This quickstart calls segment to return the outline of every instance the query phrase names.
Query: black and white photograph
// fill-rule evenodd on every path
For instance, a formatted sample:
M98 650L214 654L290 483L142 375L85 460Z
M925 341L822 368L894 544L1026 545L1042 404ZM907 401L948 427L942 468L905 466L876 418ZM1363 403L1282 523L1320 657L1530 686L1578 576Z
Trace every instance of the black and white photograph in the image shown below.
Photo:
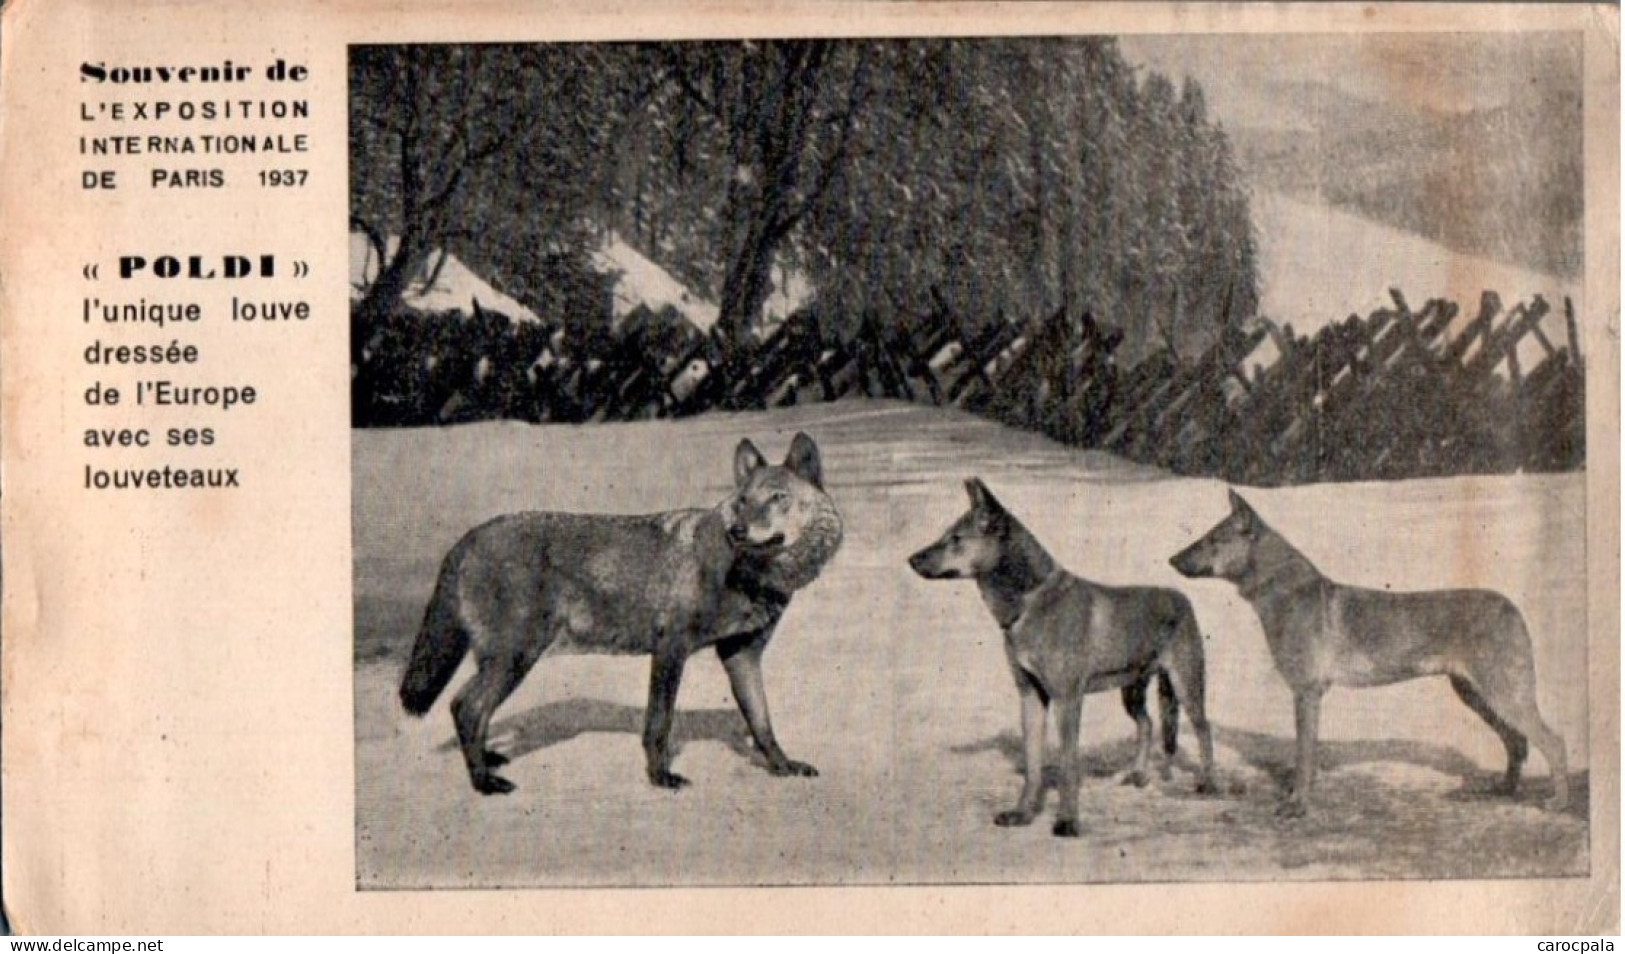
M1592 873L1590 712L1587 620L1586 329L1613 318L1587 310L1582 33L1529 31L882 37L349 45L348 94L355 884L360 890L1576 879Z

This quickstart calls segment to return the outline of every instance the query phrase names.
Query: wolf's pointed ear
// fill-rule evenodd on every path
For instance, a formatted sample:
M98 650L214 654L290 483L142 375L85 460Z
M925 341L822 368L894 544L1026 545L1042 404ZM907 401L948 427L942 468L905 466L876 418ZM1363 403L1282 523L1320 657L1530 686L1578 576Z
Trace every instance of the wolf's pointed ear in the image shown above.
M1256 521L1257 517L1256 513L1250 505L1238 494L1233 489L1229 491L1229 501L1233 514L1244 519L1249 526Z
M471 296L471 299L473 311L473 317L478 318L484 314L482 307L478 301L477 297Z
M743 486L754 471L766 465L765 459L749 439L742 439L736 450L734 460L734 474L737 486Z
M798 432L794 437L784 464L788 470L822 490L823 484L820 453L814 441L804 433Z
M974 508L980 511L988 513L1002 513L1003 509L1001 505L982 481L977 476L965 480L965 488Z

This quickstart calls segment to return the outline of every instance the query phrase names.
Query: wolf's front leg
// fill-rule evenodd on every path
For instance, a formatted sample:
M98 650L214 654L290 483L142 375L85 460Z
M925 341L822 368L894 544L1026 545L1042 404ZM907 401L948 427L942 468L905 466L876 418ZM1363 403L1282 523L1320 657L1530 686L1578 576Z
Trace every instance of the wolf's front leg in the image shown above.
M687 779L670 771L670 738L676 701L687 652L660 647L657 639L657 649L653 657L650 690L643 736L648 778L655 786L676 790L688 784Z
M717 643L716 650L728 675L734 696L749 726L758 748L767 760L769 770L773 775L813 777L819 774L812 765L790 759L778 744L772 727L761 667L762 655L774 628L770 626L761 631L730 638Z
M1294 689L1295 716L1297 743L1297 764L1292 789L1288 797L1277 809L1277 814L1289 818L1303 817L1307 812L1309 798L1314 782L1317 764L1318 731L1321 699L1326 689L1320 684Z
M1042 809L1045 791L1043 777L1045 757L1046 707L1043 696L1028 676L1018 674L1018 683L1021 699L1021 716L1024 747L1025 770L1024 782L1016 808L999 813L995 818L995 824L1002 827L1027 826Z
M1061 750L1061 772L1059 804L1052 832L1057 837L1077 837L1081 834L1078 819L1079 790L1081 783L1080 742L1081 713L1085 692L1080 684L1069 693L1057 697L1058 713L1058 726Z

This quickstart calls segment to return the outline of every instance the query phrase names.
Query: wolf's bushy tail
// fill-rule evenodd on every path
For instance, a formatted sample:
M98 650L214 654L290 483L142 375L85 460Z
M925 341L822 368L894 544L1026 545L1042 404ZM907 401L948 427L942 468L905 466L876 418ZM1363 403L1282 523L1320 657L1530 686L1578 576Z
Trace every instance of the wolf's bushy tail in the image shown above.
M427 609L400 687L399 695L403 707L410 715L419 716L425 714L445 688L458 667L469 646L469 636L458 618L455 605L455 566L458 554L454 552L443 566L434 594Z
M1179 707L1177 696L1166 671L1158 671L1158 686L1163 747L1165 754L1171 757L1177 753Z

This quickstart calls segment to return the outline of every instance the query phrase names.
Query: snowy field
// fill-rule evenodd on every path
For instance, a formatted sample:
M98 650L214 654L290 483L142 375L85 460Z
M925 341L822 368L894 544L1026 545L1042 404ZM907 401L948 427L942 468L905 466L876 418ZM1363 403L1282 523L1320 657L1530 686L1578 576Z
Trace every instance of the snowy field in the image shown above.
M1324 705L1318 806L1307 820L1279 821L1272 812L1293 750L1290 694L1273 669L1256 618L1228 584L1180 579L1166 560L1226 513L1224 484L1178 478L946 410L851 400L840 404L689 420L580 427L496 423L437 429L357 431L354 437L356 654L357 881L361 888L950 882L982 883L1572 876L1588 871L1584 475L1494 477L1305 487L1247 493L1259 512L1335 579L1398 590L1469 585L1501 589L1522 607L1534 632L1542 710L1568 743L1577 798L1563 815L1537 807L1551 788L1544 760L1532 754L1525 788L1515 802L1484 794L1505 759L1498 740L1437 678L1377 690L1333 690ZM546 658L496 715L492 745L510 755L514 795L484 798L470 790L443 697L422 721L401 712L394 693L442 554L469 527L500 512L524 509L641 512L714 503L728 491L732 447L747 435L776 459L799 428L815 436L847 528L845 546L825 575L795 598L764 661L776 729L788 753L821 769L818 779L776 779L756 764L722 670L708 650L690 661L678 702L676 768L694 783L677 794L647 784L639 736L648 678L646 658ZM1186 723L1172 777L1142 790L1117 784L1132 754L1132 726L1114 694L1091 696L1085 707L1081 840L1052 838L1054 793L1032 828L997 829L991 818L1012 803L1020 783L1019 709L996 629L970 582L923 582L903 562L964 509L962 478L980 474L1070 570L1103 582L1176 585L1191 596L1207 638L1209 689L1222 795L1194 796L1193 738Z
M1463 321L1476 316L1482 291L1495 290L1507 309L1540 293L1553 308L1543 327L1559 346L1567 340L1562 321L1564 296L1572 298L1577 309L1583 309L1577 281L1450 250L1421 236L1367 219L1352 212L1265 190L1253 192L1251 206L1260 242L1260 314L1281 322L1290 322L1297 333L1308 336L1330 322L1393 306L1387 289L1399 288L1413 309L1420 309L1429 298L1446 298L1460 305Z

